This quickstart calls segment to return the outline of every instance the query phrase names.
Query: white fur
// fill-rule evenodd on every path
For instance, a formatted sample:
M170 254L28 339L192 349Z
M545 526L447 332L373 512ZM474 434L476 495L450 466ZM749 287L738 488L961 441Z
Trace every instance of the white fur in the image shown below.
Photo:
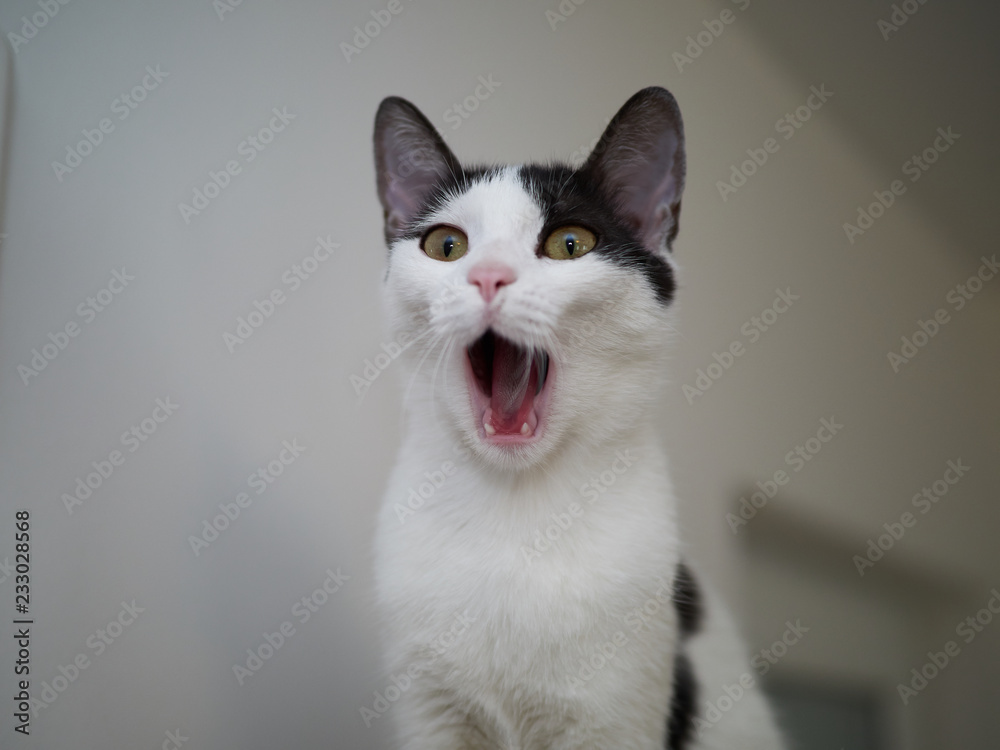
M416 341L401 355L407 387L405 435L380 514L376 543L377 592L386 620L386 650L390 675L416 675L390 709L404 750L626 748L663 749L677 634L676 613L669 600L679 554L674 501L666 464L650 418L664 370L669 314L640 273L623 269L594 253L565 262L536 256L543 215L511 167L447 201L426 224L448 223L468 233L468 255L452 263L429 259L414 240L397 241L391 249L386 285L387 312L395 335L405 333ZM552 358L552 392L542 435L535 443L513 449L486 443L480 435L463 371L464 350L489 327L508 339L547 350ZM749 696L694 747L776 748L781 746L759 696ZM518 279L500 290L491 309L466 277L471 266L487 258L514 267ZM712 648L707 633L694 653L697 679ZM580 664L602 651L611 655L590 677ZM744 669L727 657L721 673L736 678ZM723 685L703 684L699 706ZM656 611L642 622L631 612L643 606ZM546 530L556 540L543 552ZM587 490L596 479L606 491Z

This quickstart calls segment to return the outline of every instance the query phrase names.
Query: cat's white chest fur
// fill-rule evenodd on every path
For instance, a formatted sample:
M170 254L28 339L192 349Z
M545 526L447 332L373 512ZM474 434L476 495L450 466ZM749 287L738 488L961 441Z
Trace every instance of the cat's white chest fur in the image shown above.
M383 606L394 613L387 642L392 667L397 673L410 668L420 673L420 691L450 698L451 733L462 731L461 711L466 711L488 735L482 747L536 748L581 747L581 737L619 742L629 732L635 743L616 747L663 747L644 739L664 732L663 707L669 700L671 656L676 644L676 616L669 600L677 551L666 476L649 445L608 452L603 465L595 455L591 474L582 473L571 460L564 475L498 487L467 462L456 465L454 473L411 514L403 511L410 489L427 483L428 450L405 450L386 497L378 533L378 591ZM613 734L608 734L607 716L615 715ZM408 701L401 712L422 712ZM642 619L629 612L646 605Z

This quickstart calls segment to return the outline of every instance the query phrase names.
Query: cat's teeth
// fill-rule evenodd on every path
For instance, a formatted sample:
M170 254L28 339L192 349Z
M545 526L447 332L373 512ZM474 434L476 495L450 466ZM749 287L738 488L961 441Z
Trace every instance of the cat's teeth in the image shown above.
M532 432L527 422L522 425L520 432L523 436L527 436Z
M484 424L483 424L486 434L491 436L496 434L496 430L490 422L488 417L484 420Z

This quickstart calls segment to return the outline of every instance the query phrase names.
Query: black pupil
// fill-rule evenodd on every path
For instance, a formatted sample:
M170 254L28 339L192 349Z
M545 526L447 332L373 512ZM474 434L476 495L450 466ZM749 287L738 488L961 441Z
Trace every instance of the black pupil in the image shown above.
M445 257L449 257L454 247L455 243L455 238L449 235L444 239L443 244L443 253Z
M569 255L573 255L576 249L577 241L575 235L571 234L567 234L565 240L566 246L566 250Z

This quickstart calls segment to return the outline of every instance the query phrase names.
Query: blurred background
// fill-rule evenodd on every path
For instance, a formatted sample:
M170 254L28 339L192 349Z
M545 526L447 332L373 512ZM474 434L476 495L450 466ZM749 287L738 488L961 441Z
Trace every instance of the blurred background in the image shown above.
M499 4L396 0L344 3L183 0L170 4L7 0L0 7L5 38L0 243L0 562L0 613L8 623L0 658L2 747L390 748L391 705L379 712L375 693L386 694L371 603L371 544L375 514L398 441L402 378L390 357L379 301L385 253L369 143L375 109L384 95L402 94L425 112L460 158L469 161L582 160L614 112L637 89L658 83L675 93L685 118L689 171L676 256L681 268L671 378L659 417L679 492L687 554L731 603L754 655L754 689L769 690L799 749L913 749L994 747L1000 664L1000 508L998 188L998 7L984 3L904 2L781 3L758 0L653 3L576 0ZM30 619L30 736L16 733L17 660L14 619ZM30 605L17 612L15 526L17 510L30 511ZM703 686L702 708L724 714L738 671L731 683Z

